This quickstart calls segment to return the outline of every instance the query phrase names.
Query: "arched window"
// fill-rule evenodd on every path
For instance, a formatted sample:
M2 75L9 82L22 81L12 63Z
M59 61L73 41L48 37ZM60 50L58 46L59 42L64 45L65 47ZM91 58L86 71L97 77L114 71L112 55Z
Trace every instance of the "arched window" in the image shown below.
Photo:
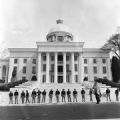
M31 81L37 81L37 79L36 75L33 75L31 79Z

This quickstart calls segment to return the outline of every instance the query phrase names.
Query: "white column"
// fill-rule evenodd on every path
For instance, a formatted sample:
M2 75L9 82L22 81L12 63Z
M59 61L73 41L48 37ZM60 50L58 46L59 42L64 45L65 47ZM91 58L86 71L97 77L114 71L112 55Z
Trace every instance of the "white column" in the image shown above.
M19 58L18 61L18 72L17 75L18 73L17 77L19 81L20 80L22 79L22 75L23 63L23 58Z
M112 78L111 67L110 58L107 58L106 63L107 61L107 71L108 77L106 77L110 80L112 80Z
M46 72L46 83L49 83L49 53L45 53L47 54L47 60L46 69L47 67Z
M82 54L78 53L78 83L81 83L81 55Z
M71 53L71 63L72 73L72 77L70 78L72 78L71 82L74 83L75 83L74 76L74 53Z
M63 83L66 83L66 53L63 53Z
M11 82L12 75L14 62L14 58L10 58L9 65L9 73L8 78L8 82Z
M39 77L37 77L39 84L41 81L41 66L42 68L41 63L41 53L38 53L38 71L37 76Z
M57 82L57 53L55 53L55 65L54 74L54 78L56 84Z

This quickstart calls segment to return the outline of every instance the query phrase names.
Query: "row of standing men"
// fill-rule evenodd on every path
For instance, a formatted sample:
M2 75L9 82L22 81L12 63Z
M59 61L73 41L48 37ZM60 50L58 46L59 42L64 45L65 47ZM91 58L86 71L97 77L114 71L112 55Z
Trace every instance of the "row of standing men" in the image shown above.
M60 96L61 94L62 102L66 102L66 97L67 95L67 100L68 102L72 102L71 95L71 91L68 89L66 92L65 89L62 89L61 93L58 89L55 91L55 92L51 89L48 94L49 98L49 103L52 103L53 99L53 95L55 94L57 104L58 103L60 102ZM45 89L42 91L38 90L37 93L34 88L31 94L32 101L31 102L33 103L37 103L35 102L40 103L40 102L45 103L46 101L46 95L47 93ZM29 93L27 89L26 92L22 91L20 95L20 97L23 105L25 103L30 103L30 93ZM13 104L13 96L14 98L15 104L18 104L18 98L19 94L17 90L13 93L11 90L9 93L9 100L10 98L9 104ZM72 92L73 98L73 102L77 102L78 100L77 101L78 92L75 88ZM82 102L85 102L85 93L86 93L83 87L81 91ZM90 101L93 102L92 96L93 92L91 88L89 93L90 95ZM37 102L36 100L37 98Z
M58 103L60 102L60 96L61 94L62 102L66 102L66 97L67 95L67 100L68 102L72 102L71 95L71 91L68 89L66 92L63 88L61 92L57 89L55 92L51 89L48 94L49 98L49 103L52 103L53 99L53 95L55 94L57 104ZM35 102L40 103L40 102L45 103L46 101L46 95L47 93L45 89L42 91L38 90L37 93L34 88L31 94L32 102L33 103L37 103ZM30 103L30 92L29 94L28 90L26 90L26 94L23 90L20 95L20 97L23 105L25 103ZM16 104L18 104L18 98L19 94L17 90L13 93L14 92L10 91L9 96L10 101L8 102L11 104L13 104L13 97L14 95L15 103ZM99 104L100 100L97 99L100 99L101 93L99 92L100 94L95 93L95 92L92 88L89 90L90 102L93 102L93 93L95 94L96 100ZM78 94L78 92L75 88L72 92L73 98L73 102L78 102L77 98ZM110 93L110 89L108 87L106 90L106 101L111 101ZM82 88L81 93L82 102L85 102L85 93L86 93L84 89L85 88ZM119 89L116 89L115 92L116 97L116 101L119 101ZM37 102L36 100L37 98Z

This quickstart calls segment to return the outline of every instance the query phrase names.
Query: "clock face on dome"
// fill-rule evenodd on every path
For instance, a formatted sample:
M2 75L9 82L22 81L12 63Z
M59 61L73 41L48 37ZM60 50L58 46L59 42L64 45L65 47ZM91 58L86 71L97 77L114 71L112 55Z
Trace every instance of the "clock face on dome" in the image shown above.
M73 40L73 35L72 35L70 30L68 26L67 28L67 26L63 24L63 20L59 20L61 19L57 20L57 24L51 29L50 30L48 34L47 35L47 41L50 42L56 42L54 41L59 42L65 42L69 41L69 42Z

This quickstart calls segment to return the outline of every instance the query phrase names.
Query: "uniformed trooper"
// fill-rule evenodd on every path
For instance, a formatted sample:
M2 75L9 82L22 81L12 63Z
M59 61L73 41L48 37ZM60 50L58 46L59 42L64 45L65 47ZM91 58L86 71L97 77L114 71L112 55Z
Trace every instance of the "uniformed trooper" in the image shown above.
M59 101L59 99L60 91L57 89L55 93L57 104Z
M26 103L30 103L29 97L29 93L27 89L26 91L26 95L25 93L26 99Z
M53 92L52 88L49 92L49 103L52 103L53 93Z
M65 97L66 97L66 93L64 89L63 88L61 92L62 102L66 102Z
M78 94L76 89L74 89L73 94L73 102L75 102L76 101L77 103L77 96Z
M82 98L82 102L85 102L85 91L83 87L81 91Z
M10 99L9 104L13 104L13 92L11 90L9 93L9 101Z
M18 96L19 94L17 90L14 92L15 102L15 104L18 104Z
M89 91L90 98L90 102L93 102L93 96L92 98L93 90L91 87Z
M116 101L119 101L119 91L118 87L115 91L116 99Z
M108 87L106 90L106 97L107 97L106 101L109 101L107 100L111 101L110 94L110 89Z
M25 94L24 90L23 92L22 90L21 95L22 104L24 104Z
M32 99L32 103L35 103L36 96L36 92L34 88L31 95Z
M67 94L68 102L71 102L71 92L68 88Z
M37 103L40 103L41 99L41 92L42 91L38 90L37 95Z
M44 88L44 91L42 93L42 102L45 103L46 97L46 92Z

